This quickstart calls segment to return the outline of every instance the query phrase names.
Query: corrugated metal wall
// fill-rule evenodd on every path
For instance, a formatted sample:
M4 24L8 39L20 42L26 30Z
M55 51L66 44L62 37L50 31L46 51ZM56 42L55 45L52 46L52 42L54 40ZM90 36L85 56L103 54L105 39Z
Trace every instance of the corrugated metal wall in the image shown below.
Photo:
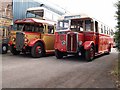
M25 18L26 14L26 10L31 7L39 7L40 5L41 4L32 0L13 0L13 20L15 21L17 19L21 19Z

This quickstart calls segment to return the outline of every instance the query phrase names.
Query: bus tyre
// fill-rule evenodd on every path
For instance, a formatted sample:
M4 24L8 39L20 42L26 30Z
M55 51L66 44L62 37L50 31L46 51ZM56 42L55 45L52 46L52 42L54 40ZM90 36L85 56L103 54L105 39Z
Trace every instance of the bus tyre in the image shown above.
M109 45L108 48L108 52L106 53L107 55L110 54L111 50L111 45Z
M58 50L55 50L55 55L57 59L59 59L63 58L63 53Z
M14 49L14 46L10 46L10 50L13 55L19 55L20 53L20 51L17 51L15 47Z
M41 43L37 42L39 43L37 43L32 47L31 52L32 57L37 58L39 58L45 55L44 49Z
M3 44L2 47L2 54L6 54L8 50L8 45L7 44Z
M85 51L85 58L88 62L93 60L95 56L94 47L91 47L91 48Z

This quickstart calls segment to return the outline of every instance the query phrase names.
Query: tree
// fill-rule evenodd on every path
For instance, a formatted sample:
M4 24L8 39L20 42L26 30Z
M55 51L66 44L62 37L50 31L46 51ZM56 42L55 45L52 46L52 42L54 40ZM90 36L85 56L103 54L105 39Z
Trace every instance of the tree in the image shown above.
M116 28L117 29L115 33L115 40L117 47L117 48L120 52L120 2L119 0L116 4L117 11L116 12L117 25Z

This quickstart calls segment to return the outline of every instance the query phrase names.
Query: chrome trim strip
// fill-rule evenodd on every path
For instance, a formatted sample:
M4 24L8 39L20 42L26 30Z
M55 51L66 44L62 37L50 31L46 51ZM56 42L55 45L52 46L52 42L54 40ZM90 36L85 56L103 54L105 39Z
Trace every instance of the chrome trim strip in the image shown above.
M77 42L77 46L76 53L78 50L78 32L77 34L77 38L76 36L77 40L76 38Z
M69 32L65 35L67 35L66 38L66 48L67 52L72 53L77 53L78 47L78 32L74 32L74 33L76 36L76 51L75 52L71 51L73 50L73 41L74 43L73 39L73 35L71 38L71 49L72 50L68 51L68 35L72 32Z
M71 36L71 52L73 49L73 36Z

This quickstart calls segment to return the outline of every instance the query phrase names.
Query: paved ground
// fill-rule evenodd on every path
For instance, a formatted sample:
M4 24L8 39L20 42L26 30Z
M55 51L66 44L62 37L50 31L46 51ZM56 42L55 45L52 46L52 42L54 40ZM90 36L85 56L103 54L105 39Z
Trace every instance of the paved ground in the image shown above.
M3 55L2 62L2 84L3 88L114 88L115 86L112 79L111 78L110 71L115 61L118 57L118 53L113 49L110 55L103 55L98 57L97 56L95 60L91 62L87 62L81 58L76 58L71 56L69 57L65 57L64 59L58 60L57 60L55 56L50 56L36 59L32 58L28 55L27 56L23 55L13 56L10 52L7 54Z

